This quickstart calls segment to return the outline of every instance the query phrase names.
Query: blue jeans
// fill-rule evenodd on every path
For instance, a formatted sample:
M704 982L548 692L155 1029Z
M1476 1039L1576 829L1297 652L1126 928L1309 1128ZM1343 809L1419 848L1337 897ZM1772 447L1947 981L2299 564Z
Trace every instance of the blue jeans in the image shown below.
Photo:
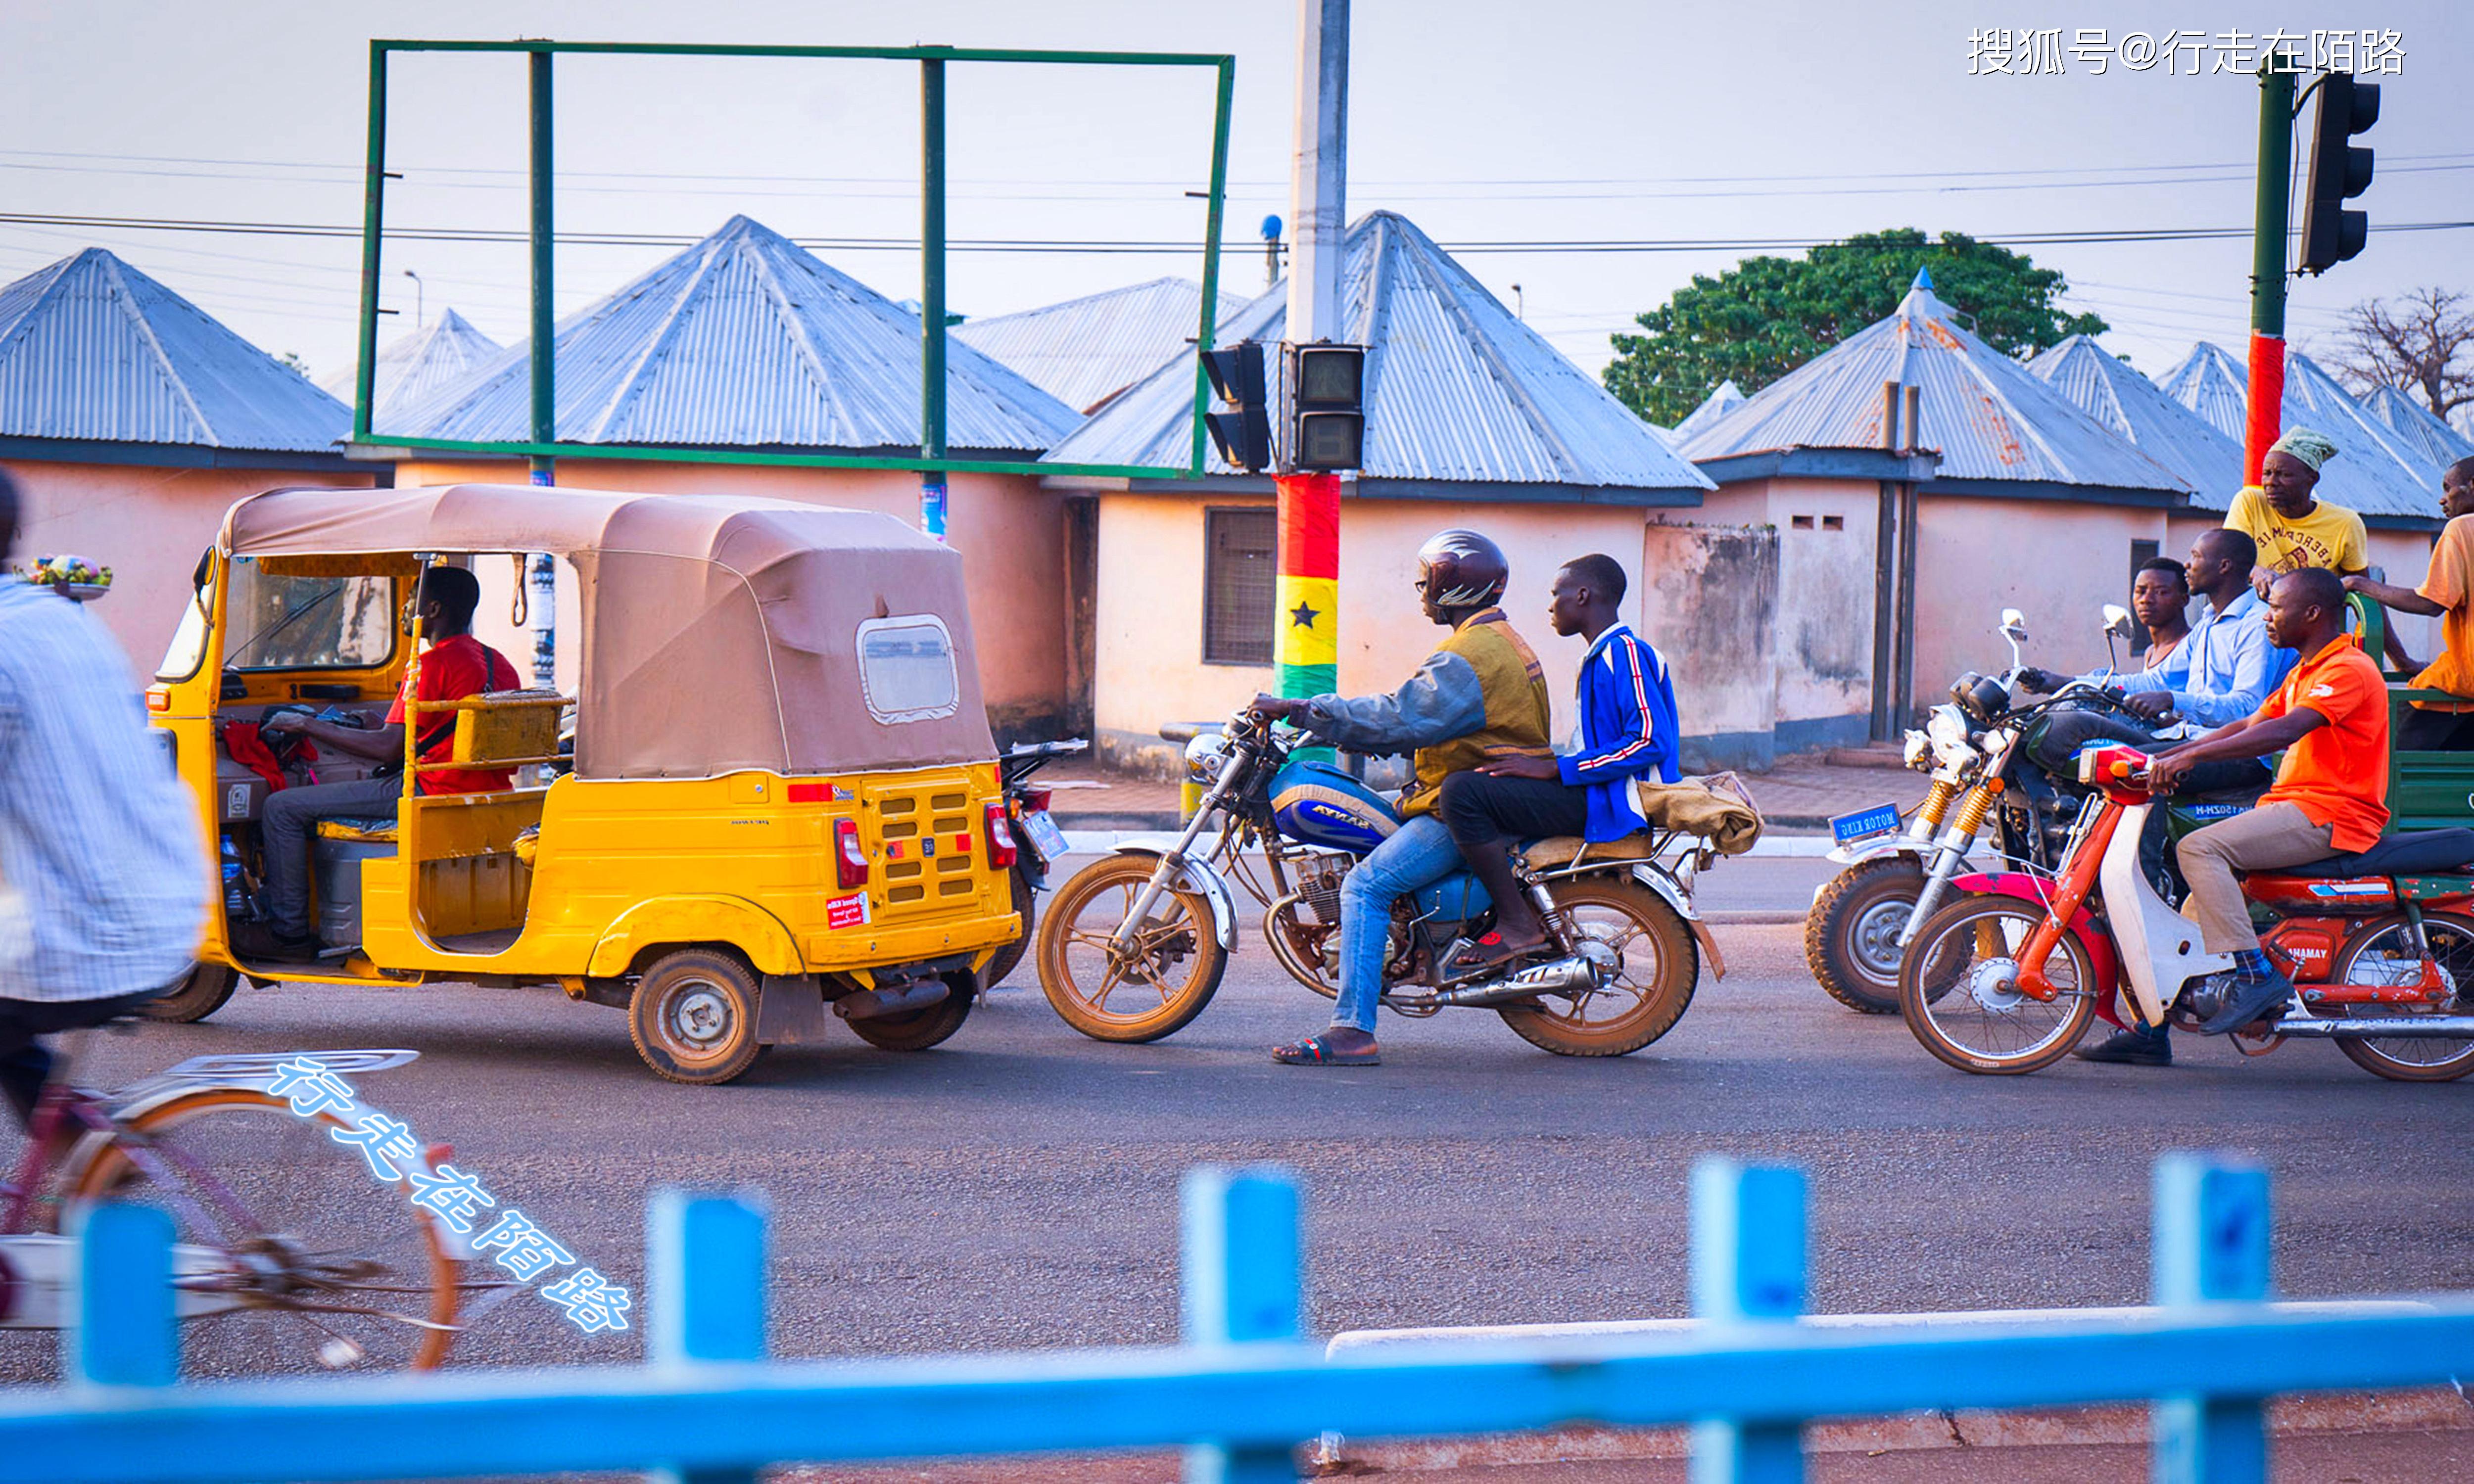
M1443 825L1430 813L1412 818L1346 874L1341 892L1340 985L1332 1024L1372 1032L1375 1023L1390 932L1392 907L1396 898L1447 876L1463 867L1461 852Z

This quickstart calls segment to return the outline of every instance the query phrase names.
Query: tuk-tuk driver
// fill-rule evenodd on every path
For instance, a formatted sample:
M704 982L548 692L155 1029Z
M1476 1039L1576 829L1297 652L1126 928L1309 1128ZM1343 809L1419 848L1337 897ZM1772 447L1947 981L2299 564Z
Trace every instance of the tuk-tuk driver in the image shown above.
M1453 632L1395 694L1355 698L1327 695L1293 700L1258 694L1251 709L1268 719L1291 721L1321 742L1374 754L1413 751L1414 781L1401 806L1403 826L1346 873L1341 892L1340 985L1331 1024L1323 1033L1274 1048L1274 1059L1290 1065L1368 1065L1380 1062L1374 1032L1394 900L1457 871L1462 853L1435 811L1444 778L1492 760L1517 756L1551 759L1549 697L1540 662L1496 604L1508 582L1508 563L1497 544L1476 532L1450 529L1434 537L1419 550L1417 586L1426 616Z
M478 581L468 569L432 565L423 571L415 598L403 608L403 632L410 633L416 604L429 647L408 666L403 686L380 729L352 728L287 711L268 720L264 730L277 734L301 733L322 748L379 763L380 771L366 778L283 789L269 797L261 818L261 842L271 920L267 941L258 950L281 961L316 959L321 945L308 922L307 880L309 843L320 819L393 817L407 787L401 773L408 699L425 702L457 700L520 684L514 665L469 632L480 597ZM418 794L492 792L511 786L512 771L453 769L421 773L410 786ZM417 756L425 764L451 758L455 715L432 712L418 734Z

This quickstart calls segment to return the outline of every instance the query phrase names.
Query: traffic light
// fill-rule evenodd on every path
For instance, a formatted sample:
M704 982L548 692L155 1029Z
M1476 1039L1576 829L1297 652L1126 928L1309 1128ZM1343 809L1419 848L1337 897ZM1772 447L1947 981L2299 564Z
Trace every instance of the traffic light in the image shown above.
M2366 243L2367 214L2344 208L2343 202L2368 188L2374 174L2373 150L2348 144L2350 137L2369 130L2379 118L2380 86L2358 83L2351 73L2330 72L2319 83L2319 101L2310 143L2308 188L2303 218L2302 270L2316 275L2357 255Z
M1293 413L1290 463L1298 469L1322 471L1362 467L1364 437L1363 384L1365 347L1356 346L1317 344L1286 347Z
M1206 414L1206 424L1214 442L1225 462L1249 473L1267 469L1273 462L1270 419L1266 396L1265 357L1261 344L1250 340L1202 353L1203 367L1214 392L1226 409Z

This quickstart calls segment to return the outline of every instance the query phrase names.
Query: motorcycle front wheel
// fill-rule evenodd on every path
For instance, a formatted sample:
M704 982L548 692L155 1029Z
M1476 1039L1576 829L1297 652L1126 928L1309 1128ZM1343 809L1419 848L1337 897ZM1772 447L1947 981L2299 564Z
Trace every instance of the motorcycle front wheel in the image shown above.
M1881 856L1851 866L1826 884L1807 914L1805 936L1807 961L1820 988L1842 1004L1862 1014L1897 1014L1901 954L1898 940L1924 888L1924 870L1913 855Z
M1532 1003L1498 1007L1499 1017L1525 1041L1561 1056L1600 1057L1626 1055L1658 1040L1677 1023L1691 1001L1698 978L1698 947L1682 917L1655 892L1627 881L1601 878L1556 885L1552 895L1591 955L1605 957L1595 989L1572 996L1540 995Z
M2441 1005L2349 1004L2325 1010L2351 1018L2391 1017L2404 1030L2418 1017L2436 1015L2463 1016L2474 1012L2474 920L2430 912L2424 916L2424 930L2433 959L2455 991L2452 1000ZM2453 1081L2474 1071L2474 1039L2337 1038L2338 1049L2361 1067L2386 1079L2423 1082ZM2420 956L2412 945L2409 926L2402 916L2350 943L2330 976L2337 983L2396 984L2419 978Z
M1109 856L1079 872L1055 894L1037 929L1038 970L1043 993L1061 1018L1079 1032L1101 1041L1132 1043L1159 1040L1185 1026L1208 1005L1225 971L1227 956L1218 938L1211 904L1201 891L1176 886L1162 891L1129 946L1115 942L1158 862L1149 855Z
M1911 1032L1925 1048L1952 1066L1980 1074L2019 1074L2037 1070L2067 1055L2083 1036L2094 1016L2096 997L2093 968L2075 935L2065 933L2043 969L2058 993L2050 1001L2034 998L2019 989L2019 955L2030 935L2045 920L2041 908L2015 898L1967 897L1945 905L1929 917L1905 954L1900 972L1900 1009Z

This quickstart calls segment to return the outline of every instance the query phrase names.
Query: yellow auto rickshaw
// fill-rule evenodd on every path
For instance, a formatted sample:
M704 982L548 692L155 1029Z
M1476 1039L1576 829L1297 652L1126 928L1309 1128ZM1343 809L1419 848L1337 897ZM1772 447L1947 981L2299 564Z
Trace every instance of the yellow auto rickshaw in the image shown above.
M357 984L557 985L571 998L625 1008L641 1056L665 1079L719 1084L740 1075L767 1044L819 1040L832 1017L882 1048L921 1050L952 1036L971 1010L977 969L1021 932L1008 882L1015 850L977 679L959 557L887 515L758 498L618 493L528 486L455 486L391 490L278 490L235 504L196 573L195 597L146 701L201 808L218 890L196 971L158 1008L162 1018L198 1020L223 1004L240 978ZM235 954L233 928L251 917L263 867L257 822L271 791L304 776L234 754L229 723L254 727L273 706L309 706L335 726L380 725L420 644L396 619L424 564L443 561L480 568L544 552L571 563L582 602L576 693L517 689L411 707L404 770L519 771L503 791L406 795L392 820L324 821L313 843L314 919L323 954L307 967ZM453 761L424 764L413 753L428 712L452 713ZM370 766L331 751L314 763L320 781L366 775Z

